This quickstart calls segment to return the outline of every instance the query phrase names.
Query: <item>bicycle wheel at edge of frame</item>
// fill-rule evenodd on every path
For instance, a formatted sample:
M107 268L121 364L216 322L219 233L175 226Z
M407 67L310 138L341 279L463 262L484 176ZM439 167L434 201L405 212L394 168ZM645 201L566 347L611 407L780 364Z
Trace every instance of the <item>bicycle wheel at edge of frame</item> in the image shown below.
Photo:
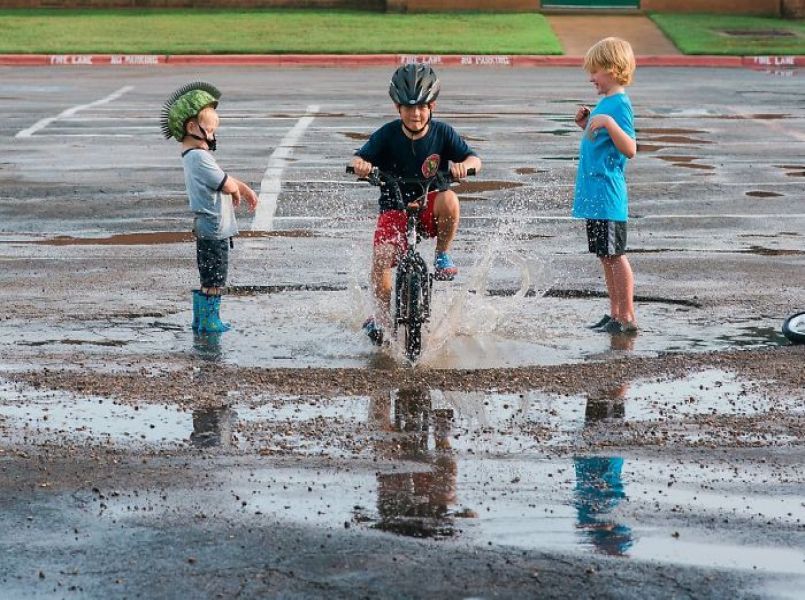
M784 322L782 328L782 333L786 338L795 343L805 343L805 312L799 312L788 317Z

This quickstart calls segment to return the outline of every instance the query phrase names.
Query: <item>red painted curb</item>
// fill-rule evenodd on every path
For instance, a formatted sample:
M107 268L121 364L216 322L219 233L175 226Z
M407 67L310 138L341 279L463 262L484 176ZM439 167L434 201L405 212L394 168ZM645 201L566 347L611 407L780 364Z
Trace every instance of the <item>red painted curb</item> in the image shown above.
M321 54L229 55L119 55L101 54L79 55L10 55L0 55L0 66L187 66L253 66L276 67L349 67L391 66L412 62L423 62L446 67L473 66L506 67L577 67L582 65L583 58L575 56L531 55L418 55L396 54L346 55ZM805 66L805 56L799 55L785 56L710 56L658 55L637 57L637 65L655 67L780 68Z

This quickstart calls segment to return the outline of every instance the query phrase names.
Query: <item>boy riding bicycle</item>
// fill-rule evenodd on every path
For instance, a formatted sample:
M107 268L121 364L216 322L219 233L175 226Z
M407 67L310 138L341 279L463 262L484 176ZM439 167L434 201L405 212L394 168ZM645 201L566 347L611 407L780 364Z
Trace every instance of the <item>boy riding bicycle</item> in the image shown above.
M449 172L455 178L465 178L468 169L481 170L481 161L454 129L445 123L431 120L441 83L432 68L425 64L408 64L398 68L392 76L389 92L400 116L374 132L366 143L357 152L351 164L359 177L366 177L374 167L399 178L431 178L439 172L445 175ZM388 189L381 187L380 212L375 229L371 281L375 304L375 314L367 319L362 328L377 346L383 342L383 329L390 326L389 310L392 288L392 270L407 247L406 231L407 221L406 211L397 206ZM458 196L450 189L428 193L420 218L420 232L423 237L436 237L436 250L434 276L437 280L452 280L458 272L448 252L458 228L460 210ZM416 185L403 185L401 190L405 203L417 202L421 189Z

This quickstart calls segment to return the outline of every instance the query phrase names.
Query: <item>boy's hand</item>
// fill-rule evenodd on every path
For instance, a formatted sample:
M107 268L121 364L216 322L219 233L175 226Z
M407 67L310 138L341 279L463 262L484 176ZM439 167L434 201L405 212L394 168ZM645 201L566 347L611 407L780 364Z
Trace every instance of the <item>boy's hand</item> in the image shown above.
M256 193L249 187L243 184L243 187L239 190L245 198L248 207L250 211L254 212L257 206L258 202L258 197Z
M454 179L463 179L467 177L467 166L462 162L457 163L452 163L450 167L450 173Z
M586 128L588 119L590 115L590 111L589 107L585 106L580 106L574 118L576 124L582 129Z
M241 194L239 189L233 190L230 194L232 201L233 207L237 208L239 206L241 199Z
M352 162L352 166L355 170L355 174L360 178L367 177L370 173L373 167L372 163L369 162L359 157L355 157Z
M590 131L594 132L602 128L609 130L611 124L615 123L611 116L607 115L595 115L589 122L588 126Z

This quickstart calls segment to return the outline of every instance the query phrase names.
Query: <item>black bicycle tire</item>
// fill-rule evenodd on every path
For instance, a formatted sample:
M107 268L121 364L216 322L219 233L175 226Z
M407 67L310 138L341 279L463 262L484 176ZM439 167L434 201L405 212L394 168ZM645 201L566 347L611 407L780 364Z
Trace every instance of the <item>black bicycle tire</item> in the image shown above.
M788 317L784 322L782 328L782 333L786 338L795 343L805 344L805 332L794 329L792 324L800 320L805 319L805 312L799 312Z
M421 278L419 274L414 272L406 273L405 292L404 298L407 304L406 311L406 318L403 324L404 342L404 348L406 357L413 362L417 360L421 352L421 331L422 323L419 314L419 303L421 296Z

